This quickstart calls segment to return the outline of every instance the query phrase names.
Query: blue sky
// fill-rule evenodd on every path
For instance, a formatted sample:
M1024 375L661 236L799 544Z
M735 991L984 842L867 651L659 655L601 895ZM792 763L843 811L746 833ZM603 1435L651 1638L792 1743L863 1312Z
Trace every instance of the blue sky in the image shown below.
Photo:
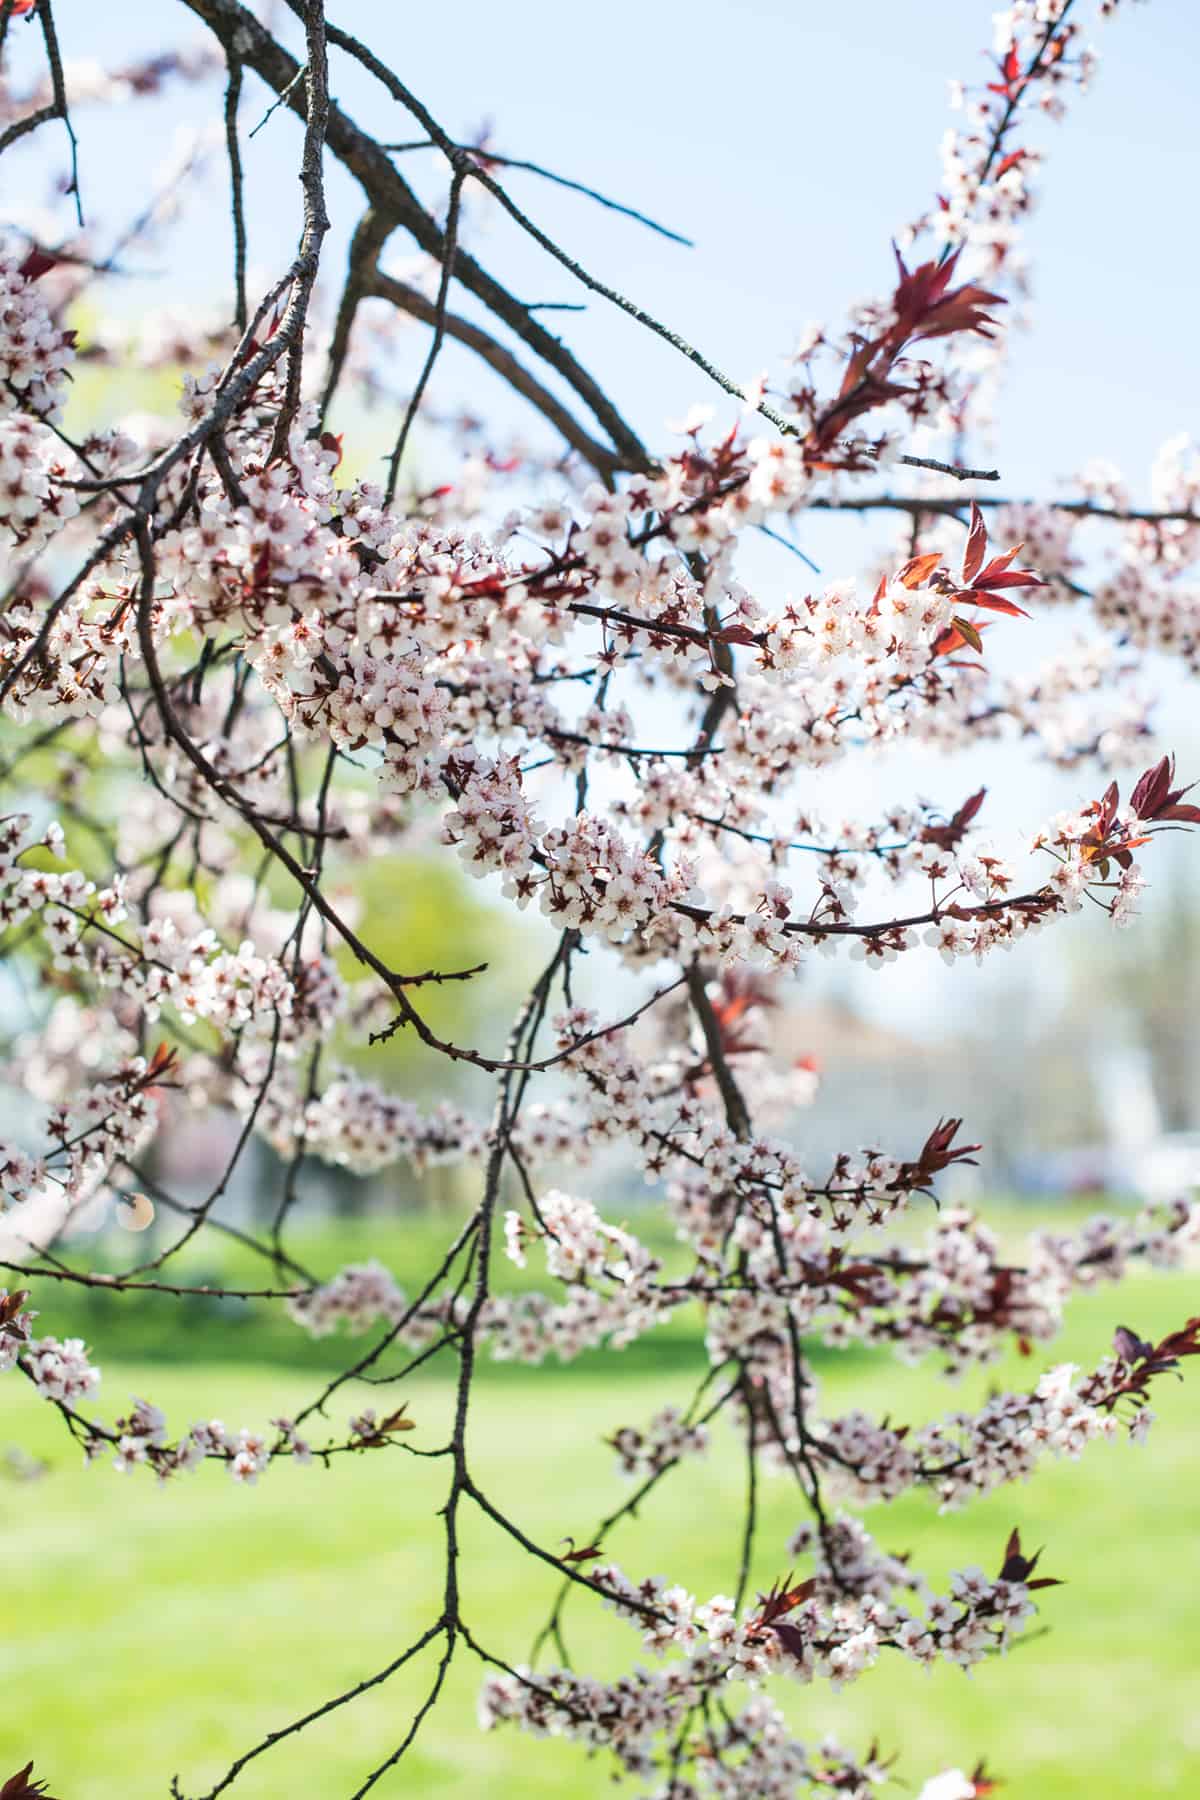
M620 0L596 10L525 0L506 8L471 0L443 10L333 0L331 18L366 35L454 133L493 119L497 146L595 184L696 238L689 252L524 174L509 177L513 191L565 245L739 376L778 362L808 318L839 318L849 300L888 284L891 233L924 205L937 183L949 77L985 78L992 8L975 0L855 0L851 3L637 5ZM1099 78L1063 127L1048 126L1044 203L1028 237L1036 262L1037 324L1018 350L997 451L1008 487L1033 490L1097 453L1140 467L1165 431L1186 425L1198 399L1196 361L1189 344L1200 266L1188 202L1200 186L1200 138L1195 129L1194 75L1200 50L1200 11L1188 0L1127 0L1118 18L1093 33L1103 57ZM175 87L160 102L80 115L88 210L116 226L152 188L178 126L213 116L212 92ZM584 359L610 371L616 392L649 436L705 393L703 376L598 300L556 322ZM282 111L246 147L253 263L273 273L295 244L297 121ZM197 29L183 7L133 0L114 8L63 0L57 11L65 55L110 61L158 49ZM503 219L490 218L475 246L527 298L586 298ZM218 195L188 216L186 260L197 291L224 292L229 233ZM390 136L416 136L410 121L344 58L334 55L330 85L352 112ZM353 186L335 170L329 183L337 227L326 252L336 265L356 210ZM431 196L443 185L436 158L409 157L411 173ZM33 67L41 53L37 32L14 27L21 62ZM260 117L266 90L247 78L243 130ZM282 34L297 42L293 19L279 6Z
M992 7L974 0L875 1L640 5L618 0L596 10L525 0L507 7L462 0L451 10L332 0L330 17L367 37L455 133L493 119L497 146L595 184L696 238L689 252L523 174L508 178L515 194L564 245L739 376L778 362L808 318L840 318L849 300L888 284L891 235L936 189L949 77L985 78ZM1200 52L1200 11L1188 0L1126 0L1118 18L1093 33L1103 57L1099 78L1063 127L1044 128L1050 152L1042 208L1028 235L1036 264L1037 323L1017 352L997 450L1008 488L1033 490L1098 453L1140 468L1162 434L1188 424L1200 386L1188 338L1200 282L1200 254L1187 203L1200 186L1200 137L1195 128L1194 74ZM115 227L153 190L178 127L213 117L213 92L173 86L161 101L79 115L88 212ZM612 372L613 389L648 435L706 394L703 376L602 302L555 322L585 360ZM245 148L254 265L274 273L294 246L299 199L294 174L299 123L282 110ZM126 0L118 7L63 0L57 9L65 56L115 62L200 33L186 9L155 0ZM526 298L586 299L502 218L489 218L475 246ZM189 212L184 238L187 273L198 293L225 291L229 233L218 182L211 200ZM353 113L388 136L418 135L400 110L335 53L331 89ZM339 262L358 196L351 183L333 170L330 264ZM432 197L444 186L436 157L407 158L411 175ZM12 32L19 67L39 64L40 34L19 25ZM247 78L242 130L261 117L267 91ZM49 126L22 163L44 166ZM121 307L142 304L142 284L112 296ZM280 31L296 43L295 20L278 6Z
M368 38L453 133L465 136L490 118L498 149L548 164L629 202L697 240L689 251L524 174L508 177L513 194L566 248L741 378L781 362L806 320L843 318L847 302L889 286L891 236L936 190L949 77L986 80L992 6L972 0L696 3L575 8L529 0L504 7L468 0L446 9L331 0L330 18ZM1029 230L1036 302L1032 329L1014 344L994 453L1010 494L1053 493L1055 479L1099 455L1119 461L1139 488L1156 445L1171 432L1196 427L1200 380L1192 339L1200 290L1200 255L1189 202L1200 187L1194 82L1200 59L1200 11L1191 0L1126 0L1117 19L1092 33L1103 60L1092 92L1073 99L1067 123L1037 127L1048 154L1041 207ZM162 100L78 115L88 212L113 234L154 192L180 129L215 117L215 90L173 86ZM586 313L545 315L587 364L606 374L611 391L649 441L696 401L721 400L698 371L601 301L590 299ZM191 299L229 293L230 237L220 158L208 194L187 210L176 252L139 257L148 280L111 284L110 303L122 312L177 295L182 271ZM287 264L298 228L298 122L282 110L245 147L252 269L270 280ZM117 63L199 34L185 8L144 0L106 7L60 0L56 12L65 55ZM524 299L588 299L493 209L475 220L471 248ZM335 52L330 87L352 114L390 140L419 135L400 109ZM852 571L879 533L855 520L805 520L803 540L829 576ZM1035 825L1052 807L1081 798L1079 778L1037 777L993 817L998 826ZM471 357L448 350L441 394L503 411L510 403ZM331 167L329 265L336 273L361 203L353 183ZM1190 694L1167 667L1154 670L1176 747L1200 746ZM4 165L31 171L19 204L44 201L51 127ZM927 961L923 973L869 986L884 1010L928 1007ZM911 795L899 765L885 776L866 768L851 784L850 803ZM988 751L948 777L950 798L1013 765ZM405 170L431 202L445 193L436 155L408 157ZM804 571L783 557L756 561L755 576L793 586ZM270 96L249 76L242 106L243 133L259 120ZM39 66L40 34L14 26L16 66ZM403 392L425 352L422 332L389 378ZM279 5L274 22L293 47L300 42L294 18ZM968 983L933 983L936 1007ZM930 773L919 786L940 793L946 782ZM0 212L18 191L5 182Z

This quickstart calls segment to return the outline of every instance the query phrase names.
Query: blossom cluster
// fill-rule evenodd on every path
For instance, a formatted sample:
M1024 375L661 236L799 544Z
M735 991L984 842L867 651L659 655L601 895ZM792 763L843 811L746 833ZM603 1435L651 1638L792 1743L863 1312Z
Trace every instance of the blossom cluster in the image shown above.
M314 1446L291 1417L272 1418L268 1433L247 1427L231 1431L220 1419L198 1420L177 1440L171 1440L164 1410L150 1402L136 1397L127 1416L118 1416L111 1426L86 1416L78 1409L97 1391L102 1376L82 1338L34 1337L32 1330L33 1312L24 1308L28 1292L0 1290L0 1372L19 1367L43 1398L61 1408L90 1464L111 1453L112 1467L126 1473L143 1466L152 1469L160 1483L212 1460L223 1465L234 1484L253 1486L274 1461L284 1458L301 1467L343 1452L381 1447L395 1441L394 1433L412 1428L412 1422L399 1411L380 1422L371 1408L350 1419L345 1440Z
M709 1448L709 1434L704 1426L688 1422L676 1407L669 1406L656 1413L644 1431L632 1426L619 1427L610 1440L618 1456L622 1474L638 1478L659 1473L686 1455L703 1455Z
M74 333L54 321L37 282L39 258L35 253L21 259L7 246L0 248L0 418L20 410L41 419L55 418L61 413L65 375L74 359Z
M857 1679L888 1648L925 1667L944 1660L967 1670L1009 1642L1034 1611L1027 1579L1037 1559L1024 1559L1015 1533L1000 1576L992 1579L974 1567L953 1574L948 1594L931 1597L919 1613L892 1596L865 1591L828 1601L818 1595L811 1580L792 1589L785 1581L744 1609L722 1594L700 1604L686 1590L657 1578L633 1582L615 1564L593 1565L588 1578L612 1609L641 1630L645 1647L661 1658L676 1653L659 1671L640 1668L613 1684L560 1667L540 1671L527 1666L489 1675L480 1698L480 1717L486 1728L508 1721L537 1734L554 1733L611 1749L626 1771L647 1775L654 1766L655 1741L677 1732L677 1763L695 1759L700 1794L794 1794L797 1781L823 1782L801 1743L769 1730L760 1753L736 1771L714 1770L708 1787L703 1732L690 1736L693 1713L735 1679L756 1687L773 1673L801 1683L827 1678L836 1689ZM870 1774L850 1767L846 1792L869 1792ZM752 1701L750 1712L780 1725L779 1716ZM742 1786L742 1774L766 1785Z

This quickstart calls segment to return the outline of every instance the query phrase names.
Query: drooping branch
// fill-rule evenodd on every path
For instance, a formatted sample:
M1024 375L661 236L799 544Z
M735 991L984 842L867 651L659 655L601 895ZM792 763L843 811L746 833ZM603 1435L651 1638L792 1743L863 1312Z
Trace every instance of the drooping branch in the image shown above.
M1054 743L1046 684L1014 691L984 663L984 626L1014 619L1044 576L987 541L987 501L960 506L947 484L998 479L967 460L899 459L947 478L937 498L856 494L899 447L856 423L897 396L946 406L993 297L931 260L850 319L838 394L793 393L777 439L691 430L670 455L651 456L601 385L471 254L465 198L479 184L550 257L737 393L703 354L565 253L508 195L499 174L525 166L454 140L386 63L304 0L302 61L236 0L184 0L222 45L238 342L219 372L187 379L185 427L135 453L118 431L79 441L54 411L74 353L59 302L40 309L41 255L7 271L14 378L0 386L9 471L0 516L17 549L0 638L18 748L4 770L13 810L0 815L0 920L6 950L57 1016L33 1041L46 1066L33 1080L41 1155L0 1143L0 1206L40 1206L46 1230L1 1263L67 1306L72 1290L277 1307L310 1332L358 1331L291 1417L230 1433L213 1418L176 1434L147 1402L115 1421L88 1412L96 1372L78 1339L35 1338L25 1290L0 1294L0 1367L15 1366L83 1451L172 1480L202 1463L250 1485L269 1470L397 1450L439 1471L440 1600L401 1624L396 1656L244 1751L211 1791L428 1653L415 1703L355 1792L361 1800L407 1759L465 1649L484 1666L484 1718L576 1737L671 1791L720 1783L865 1792L880 1771L800 1744L761 1697L767 1679L851 1679L879 1653L970 1664L1005 1647L1042 1583L1013 1533L993 1581L972 1573L927 1612L903 1556L885 1557L845 1505L933 1488L954 1500L1027 1474L1037 1453L1141 1425L1150 1382L1200 1352L1197 1321L1153 1342L1124 1327L1094 1374L1003 1397L949 1424L892 1428L885 1408L823 1419L810 1365L815 1346L934 1357L958 1368L1051 1339L1069 1292L1140 1257L1170 1263L1200 1234L1191 1202L1004 1257L982 1223L957 1210L931 1218L929 1243L894 1251L879 1234L977 1150L946 1117L897 1149L841 1153L814 1178L787 1133L814 1080L770 1028L787 977L812 948L966 960L1095 906L1127 922L1156 837L1200 822L1169 757L1042 828L1033 880L977 836L984 789L943 811L922 803L830 827L810 813L813 772L890 741L968 744L1005 721ZM583 1540L535 1526L489 1490L475 1453L486 1356L535 1363L611 1351L687 1315L706 1369L689 1402L607 1438L630 1487ZM483 975L474 949L412 975L392 969L352 893L371 857L452 856L558 934L496 1056L431 1028L412 991ZM405 502L401 460L449 339L473 350L600 475L604 491L539 486L541 459L520 468L521 502L498 527L455 482ZM457 1166L472 1197L405 1289L378 1260L320 1273L308 1267L298 1203L320 1165L371 1175ZM697 1454L742 1461L727 1596L704 1597L607 1560L608 1538ZM363 301L391 304L432 331L403 414L386 487L336 474L342 446L324 430ZM744 584L738 539L816 506L908 518L908 553L863 591L841 582L781 600ZM265 296L246 294L245 162L237 119L248 69L303 127L299 249ZM529 1669L478 1630L464 1523L475 1514L559 1588ZM424 130L451 173L444 220L424 208L379 143L328 98L327 42L356 61ZM363 188L319 407L302 366L327 219L326 149ZM446 1094L427 1109L339 1044L378 1045L408 1030L434 1069L462 1060L493 1079L490 1120ZM221 1169L199 1201L175 1196L152 1162L156 1127L200 1099L229 1123ZM665 1660L609 1681L572 1671L563 1625L567 1595L580 1610L606 1605ZM558 1184L619 1147L624 1173L662 1194L670 1248ZM170 1229L112 1274L81 1260L65 1229L94 1201L137 1230L161 1207ZM451 1418L428 1436L403 1399L333 1425L355 1384L396 1395L417 1371L448 1374ZM1037 20L1003 64L998 145L1063 40ZM175 1259L214 1231L272 1268L256 1285L192 1279ZM217 1216L255 1141L271 1147L259 1227ZM802 1524L791 1544L772 1540L760 1502L764 1466L788 1476ZM440 272L434 299L381 268L393 232L405 232ZM1158 540L1188 556L1192 513L1115 512L1067 501L1067 514L1185 527ZM961 556L921 551L918 523L961 518ZM44 754L59 833L26 803ZM545 1282L502 1280L499 1239L513 1264L543 1260ZM112 817L124 781L141 782L137 817ZM944 373L912 345L949 338ZM751 1594L764 1555L780 1558L768 1593ZM745 1677L758 1685L754 1716L734 1712ZM20 385L31 340L39 401ZM1010 150L979 145L985 179ZM896 897L856 906L868 878ZM684 728L660 731L664 692Z

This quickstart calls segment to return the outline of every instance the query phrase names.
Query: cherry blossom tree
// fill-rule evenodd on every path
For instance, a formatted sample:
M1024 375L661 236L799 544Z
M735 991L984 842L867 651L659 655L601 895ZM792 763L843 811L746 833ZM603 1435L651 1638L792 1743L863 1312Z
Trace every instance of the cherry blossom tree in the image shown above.
M971 1668L1022 1632L1051 1579L1014 1529L988 1569L961 1569L943 1592L876 1542L859 1515L919 1487L945 1511L1109 1438L1143 1438L1154 1384L1200 1350L1200 1318L1153 1342L1122 1326L1089 1368L1034 1365L1028 1386L924 1425L891 1418L885 1359L930 1359L952 1375L1019 1345L1041 1358L1072 1294L1140 1263L1177 1268L1200 1234L1190 1199L1034 1240L1014 1264L983 1217L935 1205L938 1176L978 1152L957 1119L927 1118L908 1144L850 1149L816 1172L789 1133L815 1079L775 1050L773 1010L812 956L977 962L1096 908L1130 926L1157 836L1200 821L1130 684L1146 647L1200 662L1200 461L1182 438L1163 446L1145 509L1108 467L1083 470L1065 501L1012 496L980 447L1027 280L1021 242L1050 128L1093 71L1085 33L1116 4L1019 0L997 15L988 82L959 92L935 199L882 250L880 296L803 339L786 367L740 382L565 251L510 194L509 171L564 175L452 137L399 76L312 0L291 0L304 52L236 0L180 0L202 34L134 69L72 72L48 0L4 0L0 44L40 32L45 68L34 84L0 83L0 149L43 138L78 215L60 243L10 232L0 266L0 688L6 725L0 887L4 942L41 997L11 1056L41 1150L0 1143L9 1282L0 1307L0 1368L34 1386L88 1459L167 1484L212 1461L239 1484L365 1452L433 1459L445 1482L428 1537L446 1570L439 1610L406 1622L392 1663L251 1743L204 1799L228 1790L246 1765L412 1663L426 1671L424 1698L364 1796L427 1730L454 1659L478 1661L482 1726L576 1739L659 1800L869 1793L888 1776L883 1753L797 1740L777 1702L790 1684L854 1682L885 1656ZM149 1399L108 1411L91 1347L54 1334L56 1297L71 1284L173 1300L194 1291L172 1266L199 1235L234 1232L262 1262L259 1286L221 1291L281 1308L301 1331L351 1333L339 1372L297 1412L241 1426L170 1420ZM542 1544L482 1486L471 1450L484 1359L560 1362L652 1332L683 1309L702 1316L707 1357L689 1403L630 1424L613 1381L613 1473L627 1484L581 1542ZM185 83L220 85L234 256L230 303L215 322L184 306L77 340L69 319L128 246L162 233L204 171L188 162L115 245L94 232L72 115ZM458 1043L429 1022L430 989L491 980L487 967L395 968L373 946L355 903L355 871L433 836L447 857L547 923L554 946L501 1037ZM469 247L474 206L498 208L562 272L669 344L735 404L719 431L699 412L669 448L647 448L599 379ZM301 1167L317 1162L360 1173L465 1163L475 1198L437 1264L406 1290L379 1261L314 1278L291 1232ZM811 807L812 775L916 743L941 751L1016 738L1038 763L1076 769L1090 799L1016 843L988 839L986 792L822 820ZM711 1446L747 1469L726 1592L700 1595L642 1568L634 1522L639 1502ZM902 534L869 576L762 593L739 570L745 544L815 509L882 513ZM296 256L262 292L251 286L242 175L245 119L260 96L303 122ZM534 1655L479 1635L464 1517L478 1514L562 1583ZM345 479L330 409L346 393L379 404L380 335L416 320L429 341L381 482ZM440 351L454 339L500 374L553 441L511 454L480 425L434 413ZM73 370L183 365L182 421L123 417L80 437L63 424ZM491 1111L419 1106L336 1056L399 1035L493 1083ZM151 1176L155 1135L200 1106L238 1121L231 1164L204 1200L184 1202ZM681 1257L669 1264L587 1198L590 1166L615 1154L670 1215ZM434 1361L453 1369L453 1424L441 1439L400 1403L352 1412L355 1381L397 1382ZM830 1417L810 1362L815 1346L876 1351L878 1406ZM272 1146L281 1175L268 1230L231 1226L218 1205L252 1138ZM80 1218L149 1224L171 1227L154 1254L115 1273L86 1266L70 1233ZM797 1518L768 1592L751 1586L760 1480L790 1484ZM332 65L365 71L414 138L386 143L330 98ZM564 1655L568 1607L577 1654L598 1607L628 1626L628 1670L606 1680ZM326 267L326 169L336 161L362 192L345 270ZM416 423L451 440L459 477L425 492L410 453ZM1048 607L1076 607L1092 634L1072 655L1038 656L1039 623ZM427 211L403 173L414 150L437 156L448 180L443 210ZM990 1793L984 1767L934 1775L925 1800ZM584 954L633 998L605 1009L580 997ZM1027 661L1007 678L988 666L994 635L1021 632ZM536 1290L496 1291L501 1257L539 1271ZM393 239L416 248L406 281L385 266ZM31 806L30 767L57 771Z

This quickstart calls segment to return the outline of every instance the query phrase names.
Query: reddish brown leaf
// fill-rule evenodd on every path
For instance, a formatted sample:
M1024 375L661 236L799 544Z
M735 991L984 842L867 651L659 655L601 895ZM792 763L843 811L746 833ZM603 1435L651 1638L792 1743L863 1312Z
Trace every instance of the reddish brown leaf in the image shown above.
M993 559L974 578L972 585L977 588L992 589L996 588L1046 585L1032 570L1012 570L1011 565L1023 547L1023 543L1019 543Z
M29 1298L29 1290L21 1288L7 1294L0 1303L0 1326L9 1324L18 1315Z
M962 578L964 585L970 586L981 569L987 546L987 533L983 515L976 502L972 499L969 531L962 564Z
M973 1153L982 1147L979 1143L955 1146L953 1141L962 1125L962 1119L953 1118L940 1121L929 1135L916 1161L902 1164L892 1187L896 1189L925 1189L931 1186L935 1175L956 1161L973 1164Z
M980 1760L976 1765L970 1777L974 1790L975 1800L987 1800L996 1793L1001 1783L999 1778L988 1773L984 1761Z
M908 589L917 589L929 577L942 561L941 552L931 552L915 557L905 564L898 574L898 580Z
M986 787L982 787L961 805L945 825L926 825L920 835L921 841L949 851L955 849L962 839L981 807L987 791Z
M992 574L985 570L978 576L975 586L986 591L1040 586L1045 585L1044 581L1029 570L998 571Z
M775 1582L768 1594L759 1596L762 1611L749 1627L751 1633L760 1636L766 1630L771 1629L778 1632L780 1628L777 1622L809 1598L816 1588L816 1580L811 1577L794 1587L790 1586L792 1578L790 1574Z
M932 653L934 658L944 656L964 646L965 640L960 632L955 628L950 628L940 634L934 644Z
M172 1069L177 1059L177 1051L161 1041L156 1048L145 1072L145 1080L150 1081L157 1081Z
M971 284L952 290L949 285L957 265L959 252L942 262L930 261L909 272L896 250L900 279L894 295L897 323L891 335L897 353L902 343L914 339L931 338L963 331L974 331L984 336L992 336L995 322L986 311L987 307L1006 303L1001 295Z
M959 596L960 601L970 603L982 609L1000 613L1014 617L1030 617L1029 613L1024 609L1013 602L972 590Z
M382 1421L378 1428L380 1434L392 1433L400 1431L405 1432L416 1429L416 1422L406 1416L406 1409L401 1407Z

